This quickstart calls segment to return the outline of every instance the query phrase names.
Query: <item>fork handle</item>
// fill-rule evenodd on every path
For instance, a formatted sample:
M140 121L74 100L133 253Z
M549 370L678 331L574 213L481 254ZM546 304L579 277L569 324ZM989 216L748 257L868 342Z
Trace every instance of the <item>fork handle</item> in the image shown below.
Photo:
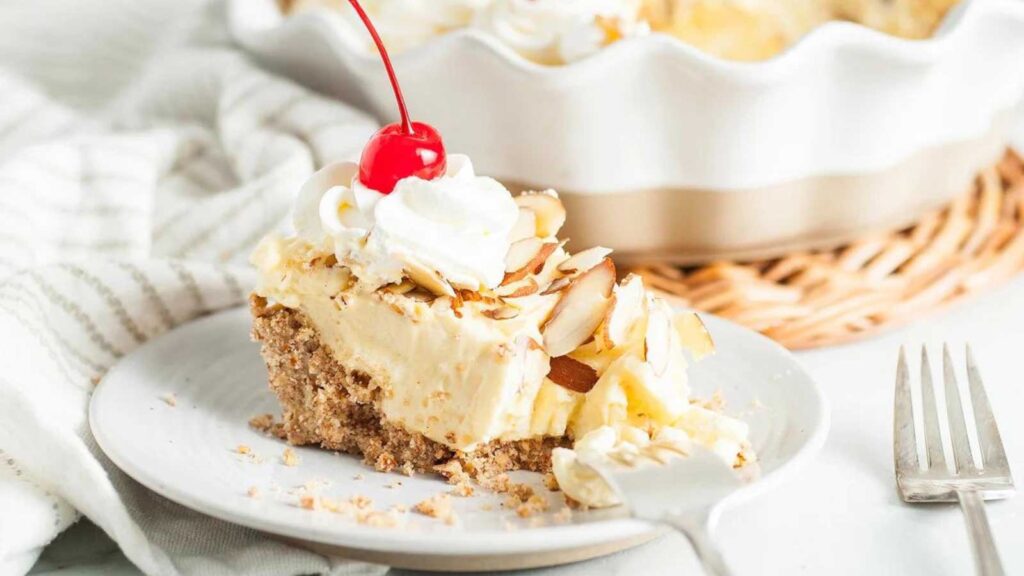
M965 517L969 539L972 546L977 575L982 576L1005 576L987 517L983 498L978 491L956 491L961 509Z
M666 522L686 537L690 543L700 562L707 576L731 576L732 572L729 568L711 533L714 522L714 513L708 513L667 517Z

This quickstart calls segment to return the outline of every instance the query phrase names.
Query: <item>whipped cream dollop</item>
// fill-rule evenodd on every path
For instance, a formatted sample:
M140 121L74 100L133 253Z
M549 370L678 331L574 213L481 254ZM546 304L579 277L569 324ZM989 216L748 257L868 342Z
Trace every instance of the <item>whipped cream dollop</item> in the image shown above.
M498 287L504 276L505 258L510 246L508 236L518 217L518 208L506 188L494 179L477 176L468 157L452 153L448 158L448 172L434 181L411 177L400 180L389 195L365 187L358 179L358 166L347 163L324 168L337 180L349 180L349 185L334 185L325 190L316 184L317 176L301 191L294 210L294 224L299 236L316 245L328 244L338 261L351 269L363 289L372 290L387 284L400 282L410 268L434 271L454 287L475 290Z
M384 43L391 51L398 52L419 45L436 36L470 25L476 14L493 0L362 0L361 4L373 20ZM345 1L343 14L358 35L365 36L368 46L372 46L372 41L355 12ZM323 0L305 0L307 4L323 3L331 5Z
M473 27L490 33L528 59L544 64L562 64L576 61L592 54L616 40L649 32L649 26L640 19L640 0L493 0L474 18Z

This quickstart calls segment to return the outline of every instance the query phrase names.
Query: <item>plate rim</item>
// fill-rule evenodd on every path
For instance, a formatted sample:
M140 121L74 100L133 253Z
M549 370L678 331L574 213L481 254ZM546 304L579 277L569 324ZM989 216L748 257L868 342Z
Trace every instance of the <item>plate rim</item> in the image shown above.
M333 524L329 530L321 526L310 526L305 530L274 522L232 506L204 500L175 485L162 482L142 466L127 460L117 451L117 443L107 435L96 413L101 410L108 380L131 368L131 360L187 330L200 330L211 323L230 322L232 316L249 315L245 305L225 309L185 322L147 341L123 357L105 373L91 394L88 410L89 427L101 451L121 471L153 492L191 510L228 522L277 536L370 551L415 554L434 557L455 556L499 556L538 552L550 552L603 544L654 534L660 527L646 522L626 517L603 519L577 524L539 526L512 532L415 532L345 523ZM830 411L826 397L818 384L788 350L764 336L737 324L709 314L702 314L713 334L715 325L722 325L760 340L784 356L808 385L807 389L816 406L811 431L802 445L776 468L730 495L715 506L716 511L724 511L766 492L803 467L817 454L825 442L830 426Z

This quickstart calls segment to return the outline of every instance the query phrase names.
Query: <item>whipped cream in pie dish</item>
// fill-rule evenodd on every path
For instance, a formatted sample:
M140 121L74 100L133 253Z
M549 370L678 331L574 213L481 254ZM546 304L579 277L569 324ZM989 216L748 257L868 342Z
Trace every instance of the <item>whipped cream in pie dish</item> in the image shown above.
M574 450L607 451L610 457L625 450L662 450L682 458L694 443L711 450L736 467L752 459L744 424L690 398L683 344L689 342L696 356L708 352L709 340L695 314L677 315L665 302L649 294L639 277L628 276L618 283L608 250L598 247L570 254L556 235L566 215L555 192L528 193L514 198L496 181L474 175L469 158L451 154L446 174L430 181L412 177L400 180L389 195L367 188L358 181L356 164L338 164L323 169L300 193L294 214L295 237L266 237L251 258L262 279L256 291L257 338L263 340L272 382L285 407L284 420L292 438L322 444L367 455L359 443L389 443L379 437L385 429L426 442L436 456L409 458L384 448L372 462L385 469L409 463L421 471L454 460L484 475L516 468L553 471L565 494L586 505L607 507L618 500L576 461ZM308 385L281 371L274 326L260 324L281 313L311 330L335 368L344 378L365 384L359 393L352 382L335 390L333 399L315 399L326 390L297 392ZM324 422L351 420L346 410L331 412L331 405L363 406L379 428L342 431ZM514 455L490 458L512 446Z

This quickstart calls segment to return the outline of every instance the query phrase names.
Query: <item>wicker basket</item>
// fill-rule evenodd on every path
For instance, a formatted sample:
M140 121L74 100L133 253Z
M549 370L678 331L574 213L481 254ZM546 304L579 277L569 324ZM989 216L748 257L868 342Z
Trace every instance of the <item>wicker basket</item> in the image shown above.
M771 260L750 262L716 262L700 267L682 269L664 265L639 266L633 269L650 285L690 307L722 316L761 332L792 349L809 348L849 341L903 324L1001 284L1024 268L1024 160L1009 149L999 163L980 172L972 188L942 211L926 215L909 229L869 236L844 247L828 251L802 252Z

